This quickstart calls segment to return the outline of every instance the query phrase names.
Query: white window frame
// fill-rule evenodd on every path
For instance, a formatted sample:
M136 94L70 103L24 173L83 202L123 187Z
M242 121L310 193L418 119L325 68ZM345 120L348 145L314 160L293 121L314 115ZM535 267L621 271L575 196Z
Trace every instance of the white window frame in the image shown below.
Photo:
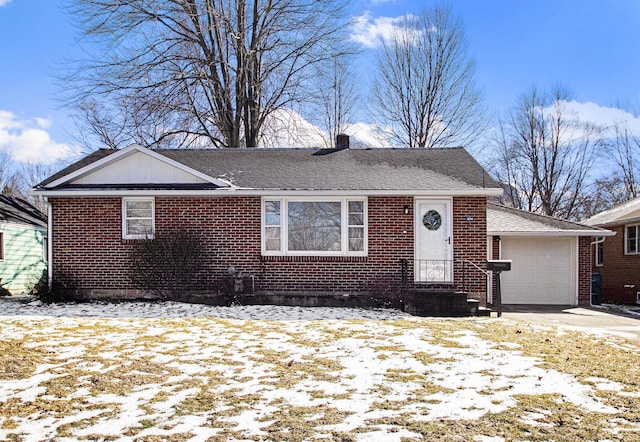
M640 224L630 224L624 226L624 249L625 255L636 255L640 254ZM628 231L629 227L636 227L636 251L629 251L629 246Z
M127 197L122 199L122 239L144 239L153 238L155 234L155 197ZM149 234L127 234L127 214L126 203L129 201L151 201L152 214L151 216L152 232Z
M368 252L368 202L366 197L263 197L261 211L261 247L263 256L367 256ZM340 202L341 206L341 249L338 251L300 251L296 250L292 251L288 250L288 202ZM280 201L280 250L276 251L266 249L266 214L265 205L267 201ZM355 227L349 224L349 209L348 205L349 201L357 201L363 203L363 231L363 251L349 251L349 227Z
M603 266L604 254L604 250L603 246L604 242L604 237L597 237L595 242L594 243L594 263L596 267L601 267ZM601 255L600 251L601 253L602 251L602 257Z

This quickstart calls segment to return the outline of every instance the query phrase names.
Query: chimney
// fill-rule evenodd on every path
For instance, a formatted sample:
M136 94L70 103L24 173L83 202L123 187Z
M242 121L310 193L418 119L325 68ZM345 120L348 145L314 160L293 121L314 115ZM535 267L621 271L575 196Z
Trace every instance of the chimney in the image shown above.
M342 150L343 149L349 149L350 139L349 141L349 136L345 134L338 134L336 137L336 149Z

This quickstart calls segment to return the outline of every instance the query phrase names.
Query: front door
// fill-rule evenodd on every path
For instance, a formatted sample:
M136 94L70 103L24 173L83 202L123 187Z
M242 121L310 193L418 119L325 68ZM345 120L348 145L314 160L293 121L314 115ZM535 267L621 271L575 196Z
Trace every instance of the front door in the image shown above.
M451 200L443 199L416 199L415 204L415 266L414 273L416 282L437 284L438 283L453 283L453 249Z

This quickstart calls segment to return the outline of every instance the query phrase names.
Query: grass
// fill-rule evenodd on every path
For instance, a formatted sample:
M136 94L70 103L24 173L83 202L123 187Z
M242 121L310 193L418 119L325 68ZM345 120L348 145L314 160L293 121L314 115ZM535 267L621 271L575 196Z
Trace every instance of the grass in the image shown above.
M397 441L426 440L465 441L480 437L535 441L606 440L640 440L640 346L618 338L596 338L575 332L494 319L367 321L236 321L207 318L173 319L104 319L78 318L23 320L0 317L0 439L21 441L39 439L156 441L161 440L259 440L290 441L315 440L355 441L364 436ZM554 390L547 379L561 379L571 383L571 394L583 391L592 407L609 407L608 412L594 410L567 395L563 385ZM522 384L530 385L530 391L523 391Z

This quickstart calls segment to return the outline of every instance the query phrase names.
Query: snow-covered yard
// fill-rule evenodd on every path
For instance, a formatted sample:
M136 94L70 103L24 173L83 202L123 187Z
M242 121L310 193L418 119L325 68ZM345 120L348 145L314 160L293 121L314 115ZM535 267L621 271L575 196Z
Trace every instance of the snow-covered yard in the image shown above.
M379 441L441 440L640 440L640 346L616 337L601 339L572 330L537 326L496 318L456 319L415 318L393 310L373 310L260 306L227 308L173 303L151 303L40 305L1 302L0 307L0 439L33 441L50 440L194 441L299 440Z

